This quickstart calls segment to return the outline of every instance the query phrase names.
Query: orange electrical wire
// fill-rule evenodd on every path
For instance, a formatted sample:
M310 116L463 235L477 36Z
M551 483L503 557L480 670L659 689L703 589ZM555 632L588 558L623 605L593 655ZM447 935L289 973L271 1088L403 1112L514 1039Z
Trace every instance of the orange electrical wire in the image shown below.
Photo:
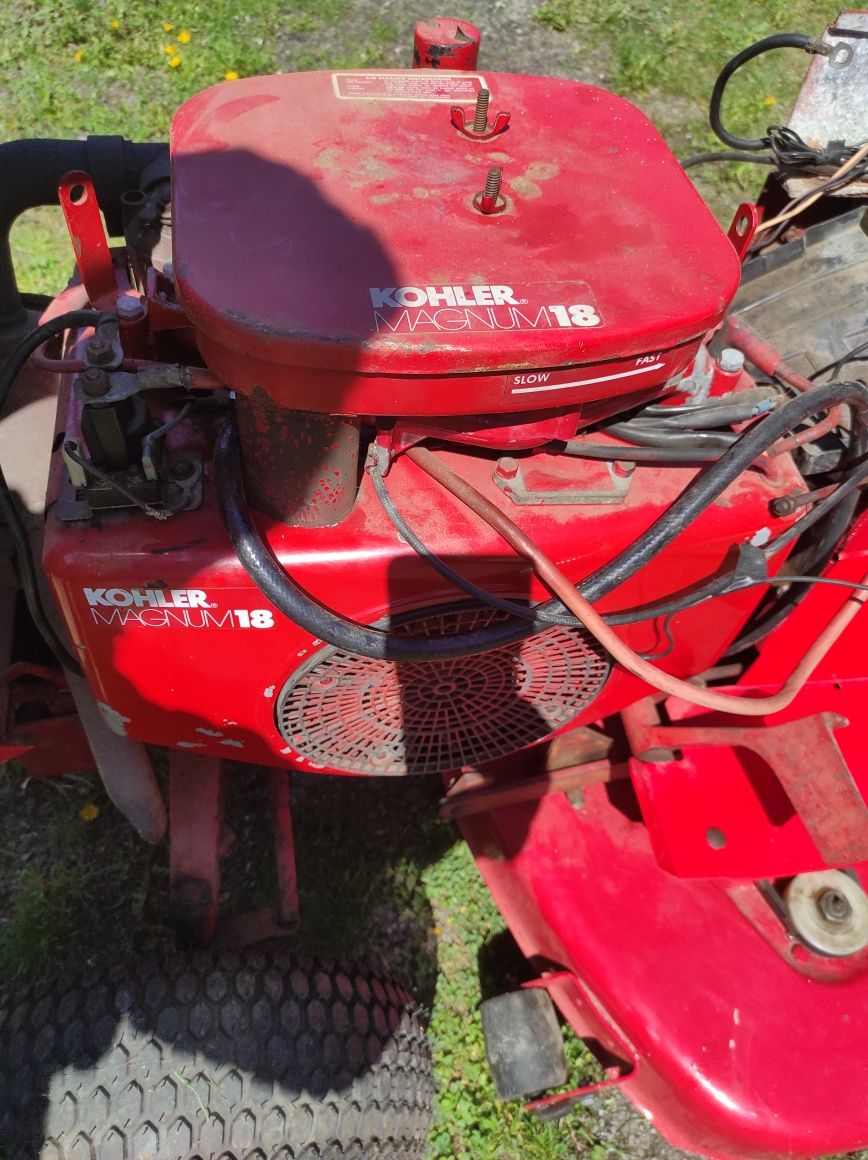
M539 577L618 663L651 686L668 695L719 712L749 716L766 716L782 710L792 703L814 670L868 599L868 592L857 590L852 593L808 649L778 692L770 696L742 697L702 688L663 672L642 658L621 639L550 558L501 510L426 448L416 446L406 453L412 461L490 525L516 551L530 561ZM868 584L868 573L862 582Z

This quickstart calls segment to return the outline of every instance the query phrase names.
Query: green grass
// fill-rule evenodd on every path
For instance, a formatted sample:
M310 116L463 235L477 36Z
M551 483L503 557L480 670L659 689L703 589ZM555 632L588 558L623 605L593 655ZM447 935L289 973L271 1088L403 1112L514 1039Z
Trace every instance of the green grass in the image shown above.
M480 963L485 963L486 986L509 985L519 968L505 938L503 922L454 829L436 820L437 787L430 781L379 784L312 779L304 782L296 805L305 943L319 949L378 948L416 983L429 1006L440 1095L430 1154L479 1160L561 1160L622 1154L616 1144L599 1142L580 1112L557 1125L543 1125L523 1114L519 1104L497 1105L484 1061L480 1018ZM165 139L172 112L186 97L232 72L242 75L293 68L378 66L395 43L404 44L417 11L409 12L401 28L352 19L352 0L257 0L256 5L234 0L176 0L164 6L133 0L8 0L0 9L0 133L6 137L120 132L133 139ZM117 815L94 780L30 783L13 766L0 771L0 984L93 959L139 954L169 944L161 919L167 896L166 850L145 848ZM549 28L605 49L611 88L638 101L661 127L680 157L716 146L705 120L708 95L720 65L746 43L777 29L819 32L838 4L798 0L757 3L704 0L551 0L538 8L536 18ZM257 905L275 889L267 842L261 839L264 794L250 775L240 769L233 783L229 819L239 838L228 859L224 906L231 912ZM730 126L750 133L785 117L808 59L791 51L764 58L733 81L725 112ZM15 251L23 289L49 292L64 283L72 257L57 210L27 213L14 231ZM744 165L703 169L697 184L724 223L739 200L756 192L762 172ZM568 1043L574 1082L594 1076L594 1065L578 1040ZM90 802L99 805L99 816L87 823L79 812Z
M841 7L835 0L767 0L760 4L745 0L663 0L649 5L640 0L550 0L537 8L536 19L547 27L563 31L572 30L594 42L601 36L610 49L610 87L642 104L681 158L711 149L725 148L709 130L707 114L709 96L720 68L735 53L760 38L779 31L801 31L819 36ZM741 68L728 85L724 109L724 124L744 136L761 136L768 124L785 122L810 58L795 50L777 50ZM756 195L763 171L756 166L727 164L706 166L694 171L700 190L727 226L739 201Z

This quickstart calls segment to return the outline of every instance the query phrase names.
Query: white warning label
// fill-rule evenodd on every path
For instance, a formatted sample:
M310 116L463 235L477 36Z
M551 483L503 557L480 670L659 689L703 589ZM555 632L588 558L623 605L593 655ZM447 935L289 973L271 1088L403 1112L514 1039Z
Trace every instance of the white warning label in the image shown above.
M431 69L419 69L411 72L357 73L344 72L331 74L335 96L340 99L355 99L463 103L474 103L479 90L487 87L485 78L477 74L459 73L444 73Z

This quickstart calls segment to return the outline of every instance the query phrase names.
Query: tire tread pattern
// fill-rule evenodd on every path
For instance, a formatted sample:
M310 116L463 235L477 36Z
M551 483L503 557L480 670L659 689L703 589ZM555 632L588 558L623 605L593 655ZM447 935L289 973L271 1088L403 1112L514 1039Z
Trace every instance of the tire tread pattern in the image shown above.
M279 942L237 952L206 950L154 959L32 986L14 996L0 996L0 1157L40 1160L303 1160L413 1160L424 1156L434 1090L431 1060L421 1011L401 986L354 964L301 956Z

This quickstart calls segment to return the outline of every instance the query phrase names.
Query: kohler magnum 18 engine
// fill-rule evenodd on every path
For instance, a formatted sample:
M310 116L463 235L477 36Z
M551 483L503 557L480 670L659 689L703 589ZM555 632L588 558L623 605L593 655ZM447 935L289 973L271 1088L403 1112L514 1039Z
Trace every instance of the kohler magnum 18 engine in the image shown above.
M565 80L412 70L385 74L319 73L254 78L207 90L180 109L172 129L172 196L157 251L172 261L146 267L121 300L120 326L107 355L84 340L80 351L90 362L63 402L62 426L82 458L60 473L46 551L46 567L105 711L132 738L247 760L363 774L444 773L515 752L561 728L606 717L637 698L637 686L577 627L528 621L463 594L395 531L366 466L380 474L391 501L431 553L496 597L534 604L548 596L527 565L402 454L422 441L519 522L576 583L604 570L593 591L603 610L639 607L687 589L719 570L734 545L778 536L794 518L770 513L770 501L802 485L788 456L740 478L735 496L709 508L648 569L605 571L673 501L696 471L689 454L677 468L637 463L631 448L609 439L601 458L586 459L575 435L666 398L684 406L746 387L746 418L763 408L735 358L721 369L701 344L720 323L739 283L739 257L654 128L636 108L613 94ZM730 598L726 617L698 607L682 615L666 668L684 677L711 667L730 644L761 596L753 589ZM124 357L208 366L215 385L235 394L234 418L212 417L217 396L178 391L187 370L123 369ZM624 635L634 649L651 654L665 647L659 620L642 615ZM267 575L277 561L298 594L292 620L277 611ZM258 513L250 531L266 545L239 560L233 544L246 502ZM239 441L214 462L209 447L218 425L230 423ZM704 446L723 446L726 438L698 435ZM88 464L122 484L113 490Z
M519 943L562 1013L607 1055L606 1083L619 1084L675 1142L724 1157L806 1155L865 1143L868 1109L853 1060L864 1061L868 939L864 863L868 856L864 717L866 527L857 507L865 466L868 388L843 373L864 320L844 323L866 255L858 208L753 261L738 313L727 316L759 234L793 216L743 204L725 234L654 127L630 102L587 84L455 67L473 38L462 24L452 29L424 69L272 75L222 84L188 100L172 122L170 171L157 159L121 200L126 247L109 250L89 173L66 173L59 194L76 247L79 275L48 309L41 365L63 372L43 560L74 654L114 735L171 749L175 904L189 920L214 925L218 832L217 782L187 779L229 758L281 769L360 775L435 774ZM814 277L812 316L782 354L756 334L775 306ZM156 785L113 773L113 793L153 839L166 825ZM802 1047L810 1039L847 1068L810 1069L811 1100L804 1099ZM843 53L811 40L819 68L840 68ZM537 1092L565 1081L557 1069L512 1091ZM539 1101L541 1111L564 1110L583 1090ZM291 839L284 834L284 883L291 883ZM213 846L209 864L182 827Z

